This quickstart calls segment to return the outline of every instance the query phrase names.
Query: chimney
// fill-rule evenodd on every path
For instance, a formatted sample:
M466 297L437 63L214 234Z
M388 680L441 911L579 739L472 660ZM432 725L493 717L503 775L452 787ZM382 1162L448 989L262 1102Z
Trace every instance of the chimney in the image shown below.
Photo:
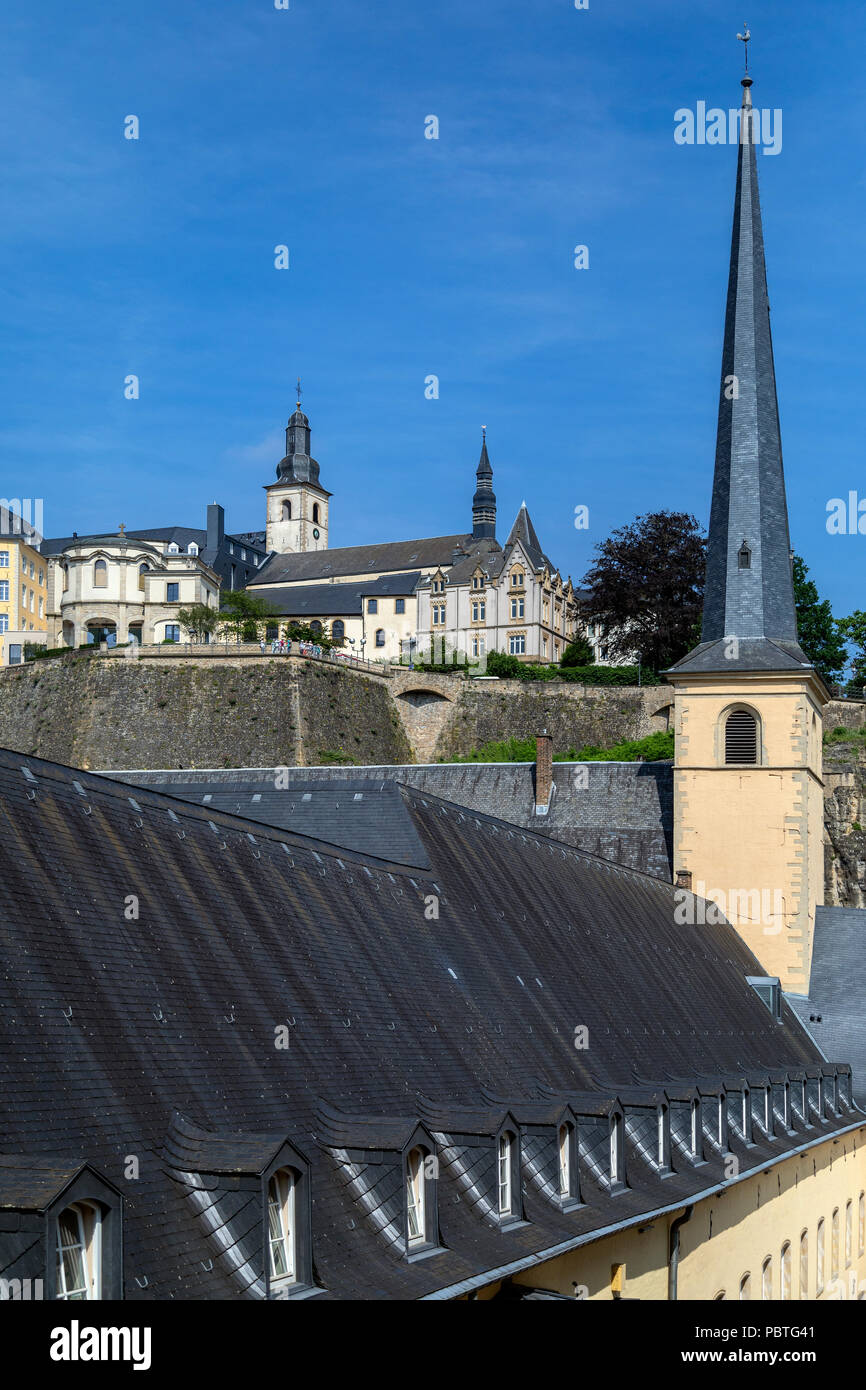
M675 886L679 889L692 891L692 872L684 869L678 869L676 873L676 882Z
M554 789L552 751L552 738L545 729L536 737L535 792L535 814L540 816L548 814Z
M207 506L207 548L212 551L219 549L224 540L224 508L219 504L215 502Z

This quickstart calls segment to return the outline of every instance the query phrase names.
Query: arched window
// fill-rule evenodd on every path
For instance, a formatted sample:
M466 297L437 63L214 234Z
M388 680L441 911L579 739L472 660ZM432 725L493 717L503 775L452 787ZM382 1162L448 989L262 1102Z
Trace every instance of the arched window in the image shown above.
M69 587L69 575L68 564L63 563L61 567L63 576L63 591L66 592Z
M287 499L282 502L282 521L290 521L292 518L292 505L290 500Z
M102 1225L100 1208L96 1204L88 1202L76 1202L61 1212L57 1220L57 1299L62 1300L96 1300L102 1297Z
M271 1280L287 1283L296 1282L297 1275L296 1175L288 1169L282 1169L273 1174L268 1183L268 1208L270 1271Z
M94 562L93 584L95 588L107 588L107 562L103 559L99 559Z
M310 629L317 638L322 635L323 628L320 620L314 619L310 624Z
M145 576L148 571L148 566L146 562L139 565L138 584L138 590L145 591Z
M769 1256L765 1258L762 1267L762 1301L768 1301L772 1300L772 1258Z
M751 551L745 539L738 553L738 569L751 569Z
M342 619L337 619L332 623L331 636L333 643L342 643L345 639L345 625Z
M751 1297L751 1279L750 1272L746 1271L740 1279L739 1290L739 1301L750 1301Z
M744 709L734 709L727 717L725 724L725 763L729 765L744 764L754 764L758 762L758 726L756 717L751 711Z
M506 1131L499 1136L498 1153L498 1211L501 1216L512 1215L514 1203L513 1184L514 1149L515 1137L511 1132Z
M799 1283L799 1296L802 1301L808 1299L808 1230L804 1229L801 1233L800 1240Z
M858 1253L861 1257L866 1251L866 1193L861 1192L859 1197L858 1212Z
M825 1274L825 1225L824 1218L820 1218L817 1227L816 1252L816 1294L820 1294L824 1290Z
M427 1243L427 1209L425 1187L425 1152L420 1146L411 1150L407 1158L406 1177L407 1220L409 1245Z
M840 1221L840 1216L839 1209L835 1208L832 1214L831 1223L831 1280L834 1281L838 1278L839 1272Z
M846 1204L845 1233L845 1264L846 1268L850 1267L852 1262L853 1232L853 1202L850 1198Z
M792 1255L790 1242L785 1242L781 1251L781 1300L790 1302L792 1295Z
M713 1301L724 1301L726 1298L726 1293L724 1289L722 1289L715 1295Z
M318 503L314 503L312 510L312 519L314 524L319 524L320 520L320 507Z
M386 637L385 630L380 628L376 630L375 637L375 644L377 648L385 647Z

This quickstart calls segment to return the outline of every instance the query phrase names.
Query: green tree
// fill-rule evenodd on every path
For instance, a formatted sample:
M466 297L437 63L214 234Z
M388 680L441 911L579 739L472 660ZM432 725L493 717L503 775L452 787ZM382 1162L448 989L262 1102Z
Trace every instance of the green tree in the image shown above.
M222 597L222 606L220 612L220 618L227 631L239 641L254 641L263 635L268 624L278 622L280 614L264 597L244 590L226 592Z
M846 688L849 693L859 694L866 685L866 612L856 610L849 616L838 621L838 626L842 637L851 641L855 648L853 655L851 677Z
M839 679L849 656L844 646L843 625L833 617L829 600L821 600L814 582L807 579L809 570L802 558L795 554L793 558L793 584L799 642L804 653L827 682Z
M605 642L612 655L629 660L635 653L656 672L667 668L691 650L702 610L706 541L697 519L688 514L666 510L638 516L631 525L618 528L607 539L596 546L594 561L583 582L592 594L585 616L600 619L606 626Z
M593 664L595 659L593 648L585 638L578 637L566 646L560 661L561 667L580 667Z
M220 623L220 614L218 610L201 603L195 603L189 607L180 610L178 616L180 624L187 630L192 640L199 640L206 636L213 635Z

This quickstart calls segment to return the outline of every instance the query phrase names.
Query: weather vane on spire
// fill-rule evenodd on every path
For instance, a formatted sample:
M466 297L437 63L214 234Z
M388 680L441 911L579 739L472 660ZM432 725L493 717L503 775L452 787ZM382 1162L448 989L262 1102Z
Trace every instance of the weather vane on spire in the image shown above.
M744 24L744 33L738 33L737 38L745 44L745 72L748 76L748 46L751 36L750 31L747 24Z
M297 407L299 411L301 408L301 399L302 393L301 389L300 376L297 379Z

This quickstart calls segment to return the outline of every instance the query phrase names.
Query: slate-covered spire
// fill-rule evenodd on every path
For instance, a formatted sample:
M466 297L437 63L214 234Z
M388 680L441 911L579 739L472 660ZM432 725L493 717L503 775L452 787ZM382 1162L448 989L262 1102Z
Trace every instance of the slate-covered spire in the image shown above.
M486 427L482 427L482 446L480 458L476 473L477 485L473 500L472 512L473 518L473 537L478 539L483 538L495 538L496 516L496 499L492 486L493 472L488 455L486 441Z
M279 481L291 481L308 482L319 485L319 463L310 456L310 429L308 417L301 411L300 382L298 382L297 409L289 419L286 431L286 455L277 466L276 474Z
M808 663L798 645L787 512L758 185L756 151L752 130L751 77L742 79L743 90L736 190L721 375L715 469L710 519L701 645L676 667L711 670L788 668ZM717 644L733 637L739 640L724 652Z

